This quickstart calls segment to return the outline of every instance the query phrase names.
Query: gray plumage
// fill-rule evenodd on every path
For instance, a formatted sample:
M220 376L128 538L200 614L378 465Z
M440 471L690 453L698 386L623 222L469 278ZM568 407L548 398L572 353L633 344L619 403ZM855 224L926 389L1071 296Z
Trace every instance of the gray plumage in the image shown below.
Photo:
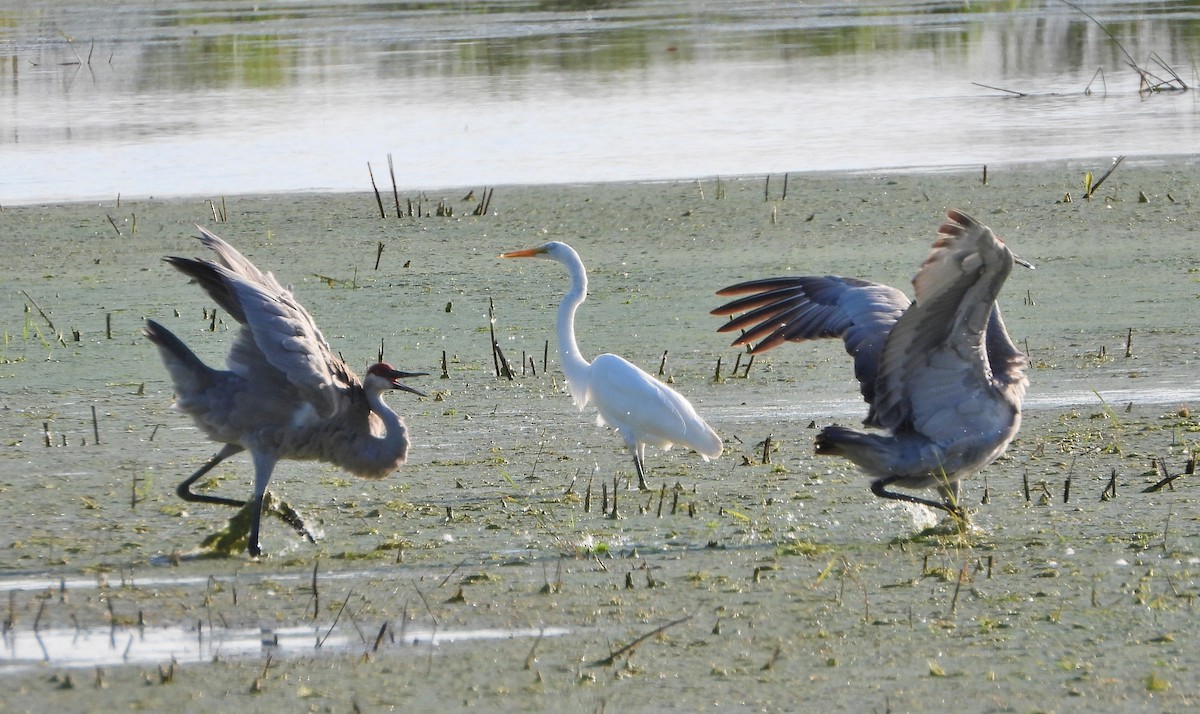
M405 462L409 444L404 421L382 401L382 393L393 388L418 393L397 380L421 374L402 372L385 363L374 364L361 381L339 356L334 355L309 312L269 273L264 273L233 247L202 227L200 241L217 255L215 260L169 257L164 260L196 280L219 306L242 325L228 354L226 371L209 368L177 337L156 321L148 320L144 334L157 345L176 389L176 407L189 415L209 438L225 445L214 457L178 487L177 492L185 500L243 507L244 501L192 493L190 485L227 457L249 449L255 466L252 519L247 548L252 556L260 555L259 528L263 497L278 459L313 460L333 463L363 478L380 479ZM290 524L312 539L298 518Z
M951 210L930 253L914 279L915 303L899 290L860 279L835 276L788 277L745 282L718 291L719 296L748 295L712 310L715 315L743 314L721 326L720 332L745 330L733 345L756 343L751 350L759 353L787 341L840 337L854 360L855 374L870 411L863 423L885 434L829 425L816 438L816 454L846 457L872 477L872 491L878 496L928 505L961 515L957 502L959 480L986 467L1003 453L1020 428L1027 361L1008 336L996 299L1015 262L1033 267L1013 254L991 230L965 214ZM937 488L946 500L942 503L886 490L892 485L908 488Z

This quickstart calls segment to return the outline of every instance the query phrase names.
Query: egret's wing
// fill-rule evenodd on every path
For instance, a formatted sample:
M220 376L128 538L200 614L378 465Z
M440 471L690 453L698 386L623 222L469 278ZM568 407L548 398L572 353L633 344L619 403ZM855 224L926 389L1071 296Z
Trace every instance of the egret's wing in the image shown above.
M676 443L695 450L708 458L716 458L722 452L722 444L715 432L697 413L689 401L671 388L635 365L616 355L604 354L593 360L590 372L590 397L605 423L624 432L627 438L631 436L637 441L663 447Z
M746 330L733 344L745 344L758 340L751 352L765 351L783 342L838 337L843 339L846 351L855 359L855 374L866 402L874 406L879 357L890 331L911 303L900 290L865 280L835 276L806 276L777 278L745 282L722 289L718 295L749 295L722 305L711 312L716 315L745 313L721 326L719 332ZM873 407L866 423L874 423Z
M228 356L230 370L252 381L284 380L323 417L330 416L342 406L344 391L359 382L339 357L334 355L312 317L295 299L291 291L278 283L271 274L262 272L231 246L216 236L202 229L202 241L217 253L220 262L172 257L166 259L178 269L196 279L216 302L243 325Z
M999 386L993 378L993 356L1001 363L1003 381L1015 385L1025 379L1018 366L1024 359L1008 338L994 300L1012 268L1011 253L986 227L963 214L951 210L928 257L913 281L917 299L891 330L880 358L875 406L878 425L893 430L914 428L933 439L961 433L981 402L996 400Z

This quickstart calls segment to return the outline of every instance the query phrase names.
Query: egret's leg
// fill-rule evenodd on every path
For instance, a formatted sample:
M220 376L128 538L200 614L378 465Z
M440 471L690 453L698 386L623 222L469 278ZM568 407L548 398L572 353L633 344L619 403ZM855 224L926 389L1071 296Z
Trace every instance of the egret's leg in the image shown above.
M635 466L638 477L639 483L638 487L640 491L646 491L650 490L645 480L644 454L645 448L645 444L639 444L632 448Z
M963 519L964 515L958 507L956 500L953 504L939 502L910 495L886 490L886 486L904 477L897 475L871 481L871 492L878 497L924 505L928 507L945 511L956 518Z
M195 482L227 458L244 450L242 446L235 444L225 444L220 451L216 454L204 465L177 487L176 492L181 499L191 502L200 502L239 507L244 506L246 502L227 498L194 493L189 489Z

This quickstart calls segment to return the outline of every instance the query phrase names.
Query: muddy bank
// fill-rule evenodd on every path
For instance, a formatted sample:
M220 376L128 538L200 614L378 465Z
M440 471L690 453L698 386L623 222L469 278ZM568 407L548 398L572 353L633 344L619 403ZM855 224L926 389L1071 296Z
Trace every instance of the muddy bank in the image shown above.
M1197 496L1190 476L1153 495L1139 492L1157 479L1152 458L1179 473L1199 433L1196 310L1199 165L1127 161L1090 202L1079 198L1083 172L1106 167L1075 163L977 174L820 175L780 177L656 184L496 188L488 216L471 216L465 189L428 193L419 217L380 220L372 195L224 197L225 223L202 199L20 207L0 212L3 249L0 488L6 512L0 547L6 630L0 665L5 709L210 709L217 696L263 708L371 711L481 705L497 710L927 710L946 703L978 710L1188 710L1196 705ZM744 366L708 314L719 286L776 274L841 273L908 287L946 207L960 208L990 225L1038 269L1013 273L1001 299L1010 333L1034 360L1025 426L1006 457L964 485L976 528L964 537L918 536L929 514L878 501L850 465L811 456L812 425L856 422L864 412L841 344L786 345ZM284 463L272 488L323 531L317 546L298 541L281 522L266 523L263 562L187 557L230 514L177 500L172 489L216 450L170 407L171 389L156 353L138 333L146 316L166 323L214 365L223 361L231 326L160 256L199 253L191 223L204 223L296 289L337 351L363 367L380 351L401 368L432 373L419 384L431 398L392 395L415 439L409 464L385 481L366 483L323 464ZM554 357L553 312L569 281L557 264L496 260L497 253L554 239L572 243L589 267L592 291L576 325L584 352L617 351L654 372L667 351L665 373L726 439L726 455L709 465L681 451L648 454L653 495L628 490L632 471L620 439L571 406ZM215 492L242 498L250 490L250 463L236 458L215 473ZM495 303L497 336L511 363L526 365L512 381L495 377L488 339L488 301ZM617 477L617 519L601 497ZM769 435L777 449L764 464L759 444ZM444 197L454 216L431 215ZM1117 497L1100 500L1115 473Z

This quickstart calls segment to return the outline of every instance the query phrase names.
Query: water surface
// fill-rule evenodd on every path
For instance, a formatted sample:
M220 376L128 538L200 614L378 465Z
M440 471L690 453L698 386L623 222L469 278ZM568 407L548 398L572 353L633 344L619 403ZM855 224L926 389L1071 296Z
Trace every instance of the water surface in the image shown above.
M149 195L206 195L303 190L366 190L369 161L380 184L389 185L388 154L400 189L511 184L637 180L794 171L957 166L1123 154L1156 155L1194 152L1198 111L1193 92L1144 92L1128 58L1170 81L1169 66L1188 87L1196 83L1193 58L1200 55L1200 3L1095 2L1085 6L1104 28L1062 2L906 2L704 3L649 0L623 2L290 2L251 6L231 2L95 3L18 0L0 11L0 204Z

